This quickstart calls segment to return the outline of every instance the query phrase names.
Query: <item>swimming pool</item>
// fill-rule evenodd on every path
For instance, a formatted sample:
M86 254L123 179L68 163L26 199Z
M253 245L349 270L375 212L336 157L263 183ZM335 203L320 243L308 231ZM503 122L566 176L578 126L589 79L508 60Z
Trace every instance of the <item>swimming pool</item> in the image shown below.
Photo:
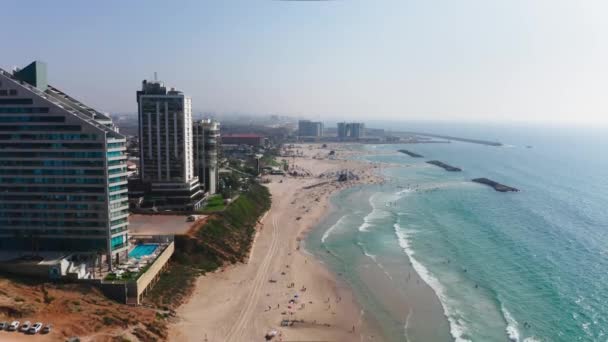
M158 244L140 244L142 245L138 245L133 249L129 252L129 257L133 257L134 258L139 259L144 256L152 254L158 248Z

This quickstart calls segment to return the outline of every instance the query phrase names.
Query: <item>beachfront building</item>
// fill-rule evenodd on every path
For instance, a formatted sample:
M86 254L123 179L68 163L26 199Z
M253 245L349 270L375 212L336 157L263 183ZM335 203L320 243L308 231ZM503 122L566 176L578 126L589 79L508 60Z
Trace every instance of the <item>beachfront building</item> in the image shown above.
M337 134L338 138L343 139L359 139L365 137L365 127L364 123L351 122L351 123L341 122L337 124Z
M10 265L23 258L57 256L61 258L68 256L74 260L86 260L87 256L111 266L112 262L126 258L128 247L128 206L127 189L126 138L118 132L110 117L86 105L47 83L46 63L34 62L22 69L10 72L0 69L0 262ZM74 265L63 259L61 267L51 269L56 277L63 275L69 266L79 278L86 273L86 264Z
M217 191L218 175L218 155L220 131L220 126L219 122L209 119L194 122L193 129L193 155L195 172L197 172L201 185L208 194L215 194Z
M322 137L324 128L322 122L315 122L308 120L299 120L298 125L298 135L301 137Z
M246 133L238 133L234 134L225 134L221 135L222 144L229 145L246 145L254 147L263 147L265 144L266 138L258 134Z
M143 80L141 90L137 92L140 147L140 167L139 180L145 189L144 203L156 209L173 210L191 210L199 208L202 204L203 194L200 187L198 176L194 167L191 98L174 88L168 89L161 82Z

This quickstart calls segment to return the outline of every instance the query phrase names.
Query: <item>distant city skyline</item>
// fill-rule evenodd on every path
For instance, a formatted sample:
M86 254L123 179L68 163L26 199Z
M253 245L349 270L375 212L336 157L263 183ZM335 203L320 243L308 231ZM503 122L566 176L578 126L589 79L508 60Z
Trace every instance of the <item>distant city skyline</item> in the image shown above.
M176 87L192 98L193 112L276 114L326 121L355 120L419 120L608 123L608 103L605 98L608 75L608 22L603 17L608 11L608 3L598 0L489 1L485 0L438 1L286 1L174 2L148 1L88 3L73 1L56 3L25 1L4 3L2 21L10 30L10 48L4 49L0 68L23 67L32 60L41 60L49 65L49 82L61 85L73 96L101 110L113 113L137 113L137 104L133 95L143 79L154 80L154 72L169 87Z

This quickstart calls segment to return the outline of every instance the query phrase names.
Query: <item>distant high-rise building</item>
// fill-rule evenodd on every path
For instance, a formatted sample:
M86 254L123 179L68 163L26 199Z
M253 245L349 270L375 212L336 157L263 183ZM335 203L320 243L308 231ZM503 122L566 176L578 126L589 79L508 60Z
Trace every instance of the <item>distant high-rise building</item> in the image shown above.
M337 123L337 137L344 139L357 139L361 138L365 136L365 127L364 123L359 123L353 122L349 123L343 122Z
M361 138L365 136L365 127L364 123L350 123L350 137L353 138L357 139Z
M141 183L146 184L147 190L143 202L158 208L181 210L190 210L198 208L202 203L202 197L198 176L194 170L191 98L172 88L168 90L161 82L143 80L142 89L137 92L140 146L140 173Z
M323 136L323 122L315 122L307 120L300 120L298 123L298 135L301 137L319 137Z
M337 124L337 136L340 138L345 138L349 136L349 127L346 123L342 122L341 122Z
M194 123L193 128L193 145L195 172L197 172L200 181L204 186L205 191L210 194L214 194L217 192L218 172L217 162L219 145L220 129L220 124L214 120L206 119Z
M101 255L103 261L111 265L113 260L127 258L128 242L128 206L127 189L126 138L118 132L109 116L89 107L47 83L46 64L35 62L20 70L10 73L0 69L0 251L15 250L33 254L44 251L55 251L90 256Z

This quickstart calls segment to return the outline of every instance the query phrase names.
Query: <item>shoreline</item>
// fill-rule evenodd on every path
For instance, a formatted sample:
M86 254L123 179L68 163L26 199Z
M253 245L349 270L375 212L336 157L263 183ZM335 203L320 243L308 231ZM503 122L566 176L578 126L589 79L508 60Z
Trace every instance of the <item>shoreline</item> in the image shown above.
M388 183L389 192L383 185L375 189L367 184L358 184L362 191L354 191L338 199L336 204L330 201L331 206L322 221L326 220L331 215L335 215L331 221L325 223L325 230L318 225L311 231L314 235L310 241L311 253L321 260L336 276L341 281L346 282L357 295L371 311L367 316L367 320L382 328L378 329L387 341L402 341L404 337L408 340L421 341L431 340L450 341L458 340L457 326L448 315L448 311L442 299L443 293L442 289L437 287L437 281L413 255L408 237L399 231L400 224L396 222L390 230L390 234L402 260L396 266L395 255L387 255L368 250L360 240L354 246L346 247L340 240L364 239L373 238L374 235L359 235L340 230L340 239L326 242L343 218L357 216L350 207L361 201L361 195L370 196L369 201L371 211L363 218L363 224L356 230L364 234L369 233L367 220L378 208L371 204L371 199L380 193L384 195L393 196L407 192L400 186L393 190ZM379 171L398 165L382 162ZM385 181L390 182L390 177L383 174L376 174ZM335 192L332 197L341 196L342 192ZM329 256L325 259L324 250ZM413 335L408 334L411 327ZM356 274L347 274L352 270ZM357 207L355 212L362 209ZM345 264L344 259L350 260ZM353 253L353 248L358 251Z
M311 252L299 247L301 242L331 213L330 195L359 184L374 184L382 181L367 162L338 158L334 160L317 158L319 154L326 155L332 147L339 154L350 155L349 151L340 150L345 146L341 144L320 148L315 145L296 145L304 152L304 156L296 159L295 169L311 170L314 176L347 169L358 175L360 179L343 182L333 181L307 189L303 188L324 180L316 176L296 178L271 176L272 181L268 186L273 196L273 204L262 223L251 249L249 261L245 264L229 265L215 272L198 278L192 297L177 310L179 320L170 325L170 340L185 341L237 341L262 338L266 332L275 329L281 334L277 340L320 339L338 341L378 341L383 339L377 328L362 318L363 310L346 281L331 272L326 265ZM290 327L280 327L280 321L285 318L299 321ZM295 297L297 302L289 305Z

